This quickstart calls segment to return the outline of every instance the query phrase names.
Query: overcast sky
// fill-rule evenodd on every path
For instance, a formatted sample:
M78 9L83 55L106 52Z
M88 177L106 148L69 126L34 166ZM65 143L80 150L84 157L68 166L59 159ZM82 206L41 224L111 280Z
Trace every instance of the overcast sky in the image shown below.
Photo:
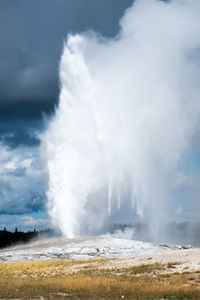
M18 225L25 229L34 226L44 227L48 222L45 215L45 197L46 183L42 164L39 158L38 149L40 142L38 136L44 128L44 114L51 115L58 100L59 92L58 69L60 56L68 33L74 33L92 29L108 37L114 37L119 30L118 23L126 8L132 4L133 0L27 0L0 0L0 131L0 222L2 227L6 226L11 229ZM32 216L28 223L24 216Z

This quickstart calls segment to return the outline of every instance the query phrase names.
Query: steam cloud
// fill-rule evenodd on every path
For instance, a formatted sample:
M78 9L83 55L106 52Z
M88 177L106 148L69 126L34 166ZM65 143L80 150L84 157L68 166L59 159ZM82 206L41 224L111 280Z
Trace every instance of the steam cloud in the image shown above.
M100 232L113 215L123 213L124 217L131 214L148 223L155 240L170 218L169 204L176 191L178 179L182 176L187 176L187 171L183 166L184 155L194 147L193 139L197 133L200 109L200 4L199 0L177 0L166 2L155 0L138 0L125 13L120 23L120 31L114 39L107 39L96 33L90 32L68 36L60 63L60 76L61 88L59 105L43 139L43 146L45 150L49 177L48 208L53 221L67 237Z

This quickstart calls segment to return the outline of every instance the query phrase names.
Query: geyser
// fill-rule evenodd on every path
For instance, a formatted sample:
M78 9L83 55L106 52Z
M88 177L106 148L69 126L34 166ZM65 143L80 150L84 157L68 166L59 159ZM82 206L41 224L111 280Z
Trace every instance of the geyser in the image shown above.
M81 34L69 35L62 54L60 65L60 84L61 88L59 104L43 138L43 148L45 152L49 188L47 192L49 211L53 221L67 237L71 237L98 233L113 216L121 216L125 220L127 216L140 219L149 224L152 235L156 238L163 227L170 220L170 207L177 191L176 179L187 175L187 170L183 166L183 158L189 150L194 147L193 138L197 131L199 114L200 76L200 0L177 0L166 2L155 0L137 0L125 13L120 23L120 31L114 39L107 39L91 31Z

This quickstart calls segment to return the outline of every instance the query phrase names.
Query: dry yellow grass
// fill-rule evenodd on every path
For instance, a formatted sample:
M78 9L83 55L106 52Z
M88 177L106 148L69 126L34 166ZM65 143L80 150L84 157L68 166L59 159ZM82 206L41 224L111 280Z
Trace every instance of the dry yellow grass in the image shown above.
M86 260L82 261L76 260L60 260L38 261L15 262L4 263L0 263L0 277L16 277L18 278L23 276L32 277L52 277L64 275L86 269L94 267L94 264L101 264L105 261L103 259L99 260L97 259L95 260Z
M58 260L54 261L49 261L14 263L0 263L0 299L11 299L15 298L24 299L42 299L41 297L48 299L94 299L98 300L107 299L162 299L200 299L200 290L199 286L200 280L200 273L170 274L159 274L159 270L167 269L168 265L152 264L144 266L110 269L98 268L104 265L104 260L92 261L85 261Z

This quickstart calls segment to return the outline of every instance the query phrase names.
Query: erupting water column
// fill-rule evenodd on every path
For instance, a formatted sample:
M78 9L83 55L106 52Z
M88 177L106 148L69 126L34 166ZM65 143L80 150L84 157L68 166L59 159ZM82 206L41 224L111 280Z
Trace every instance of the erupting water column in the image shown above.
M143 220L149 222L151 230L154 235L159 232L159 227L167 221L167 207L169 196L172 191L172 184L176 177L180 160L191 141L190 136L194 133L197 119L199 115L199 64L193 54L196 48L200 46L200 6L197 1L173 1L169 3L156 0L138 0L125 14L120 23L121 28L117 37L108 40L91 32L68 37L60 63L60 75L61 89L59 105L46 133L43 137L43 147L47 161L47 167L49 183L48 198L48 208L53 221L62 231L68 237L99 232L107 220L118 210L125 217L130 208Z

